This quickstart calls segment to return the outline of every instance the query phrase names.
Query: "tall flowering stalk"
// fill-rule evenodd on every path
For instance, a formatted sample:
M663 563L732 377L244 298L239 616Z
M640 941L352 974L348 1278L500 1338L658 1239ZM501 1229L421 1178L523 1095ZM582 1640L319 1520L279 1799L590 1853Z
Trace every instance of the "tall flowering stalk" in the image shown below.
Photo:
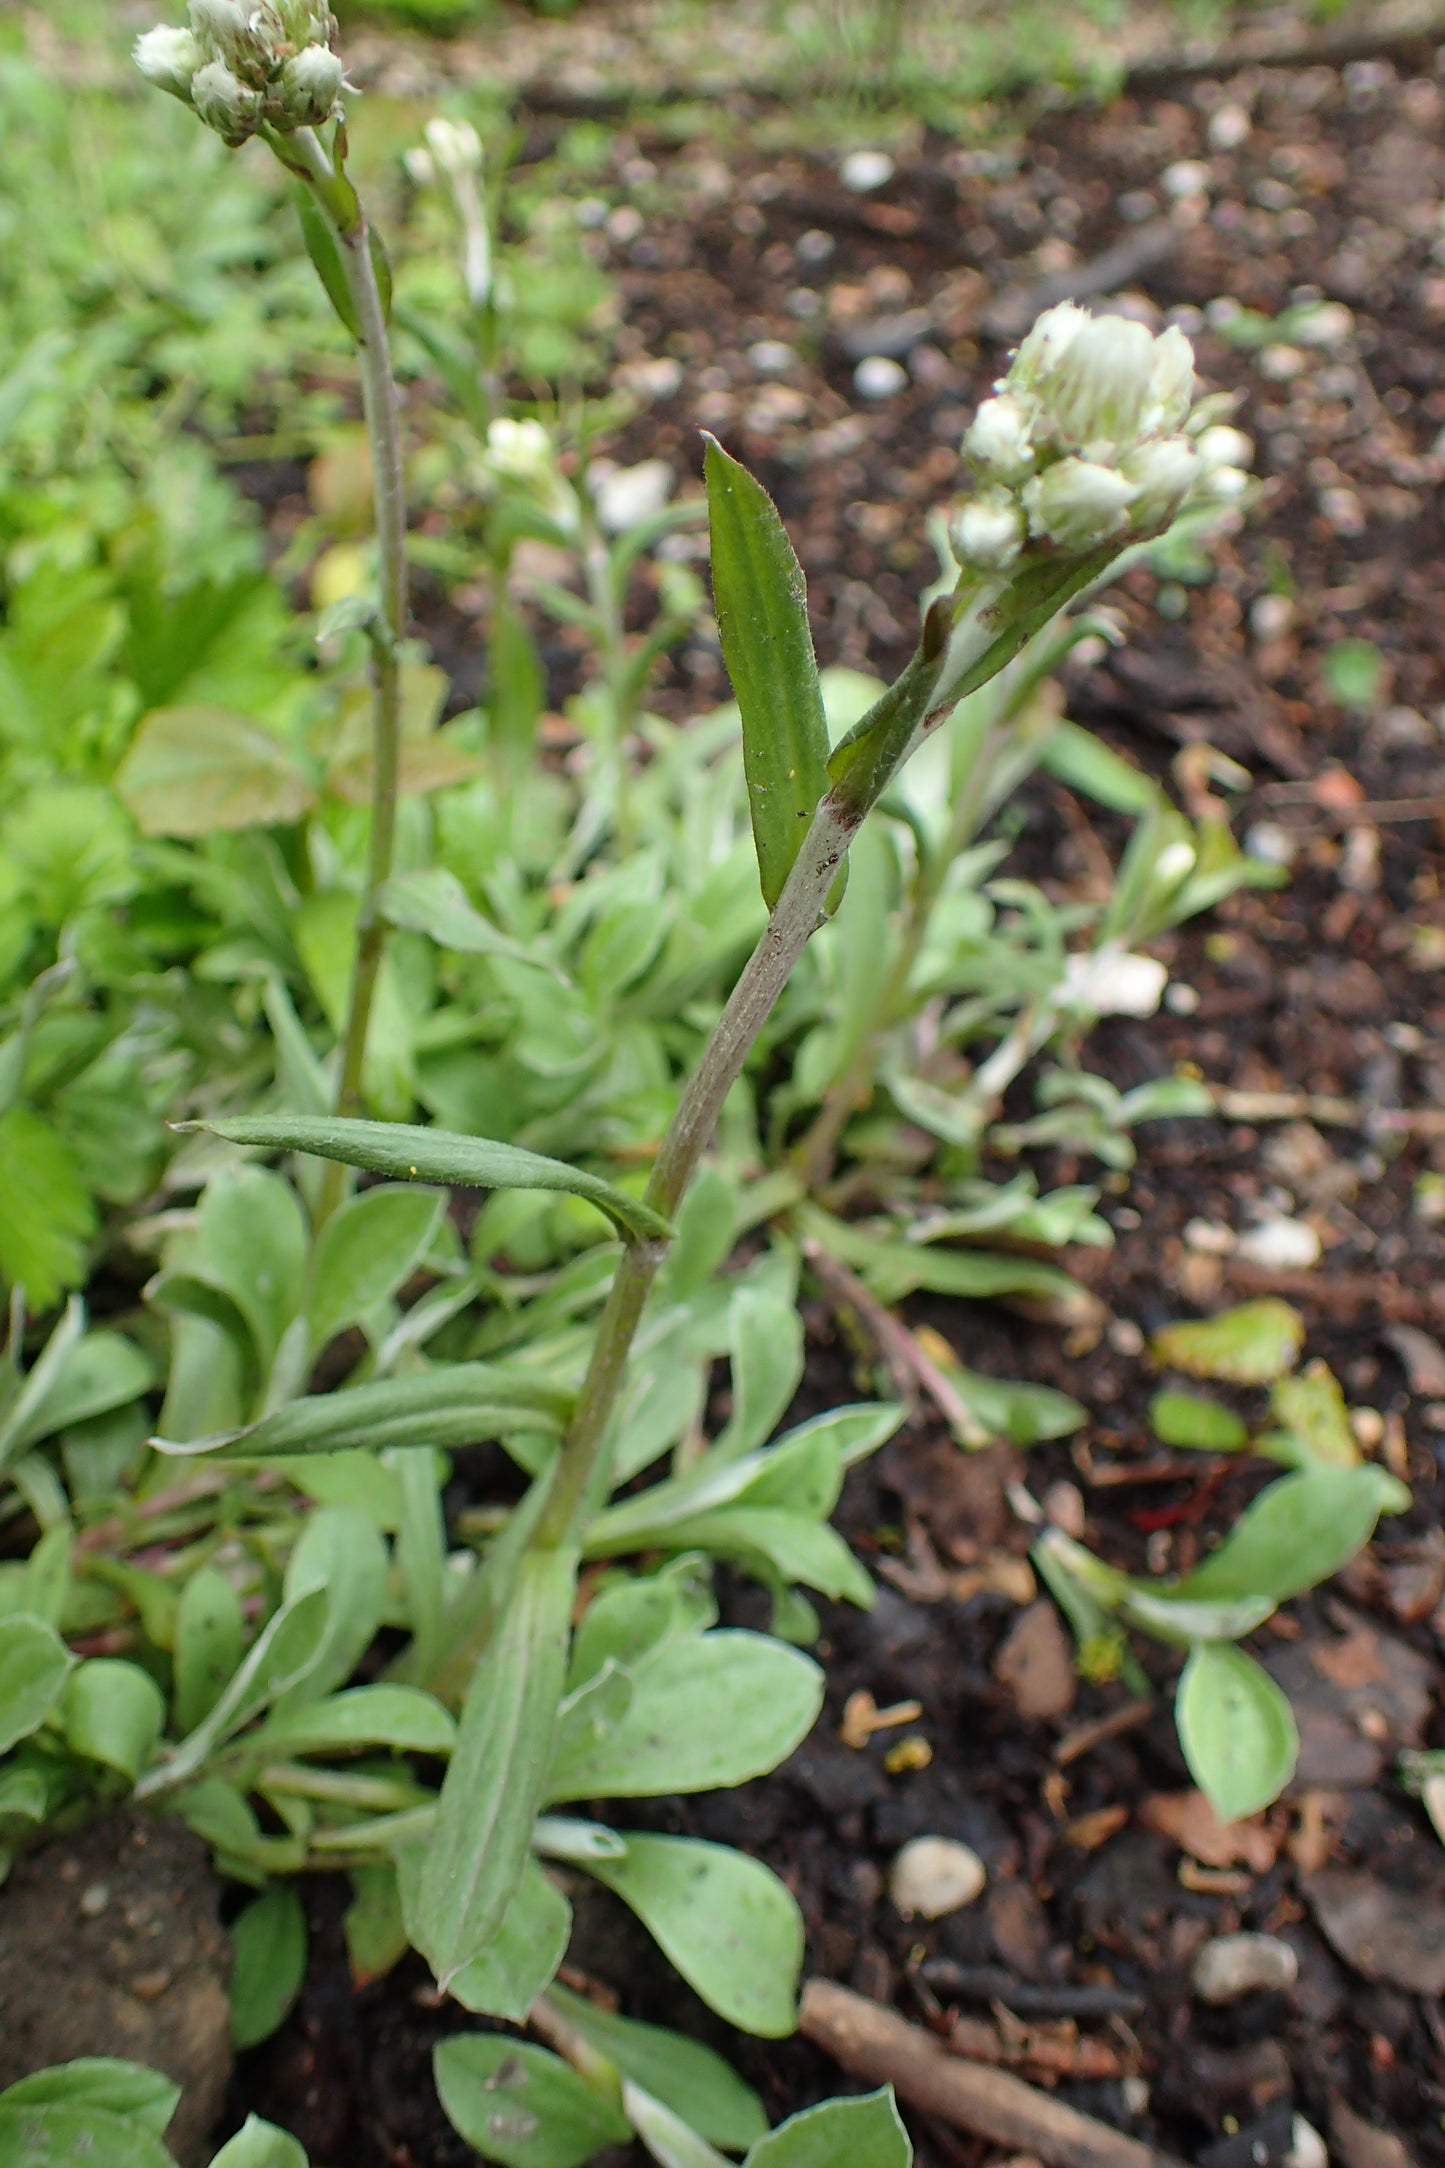
M334 47L337 25L329 7L314 0L190 0L188 26L158 26L138 38L134 59L146 78L186 104L233 149L259 136L302 186L303 231L322 280L356 344L373 471L380 588L372 606L351 617L370 637L374 688L369 845L336 1096L338 1114L359 1112L368 1033L385 942L379 897L393 868L399 776L401 643L407 626L406 511L398 400L387 334L388 284L385 261L344 165L344 66ZM324 1220L345 1194L346 1169L329 1164L316 1209Z

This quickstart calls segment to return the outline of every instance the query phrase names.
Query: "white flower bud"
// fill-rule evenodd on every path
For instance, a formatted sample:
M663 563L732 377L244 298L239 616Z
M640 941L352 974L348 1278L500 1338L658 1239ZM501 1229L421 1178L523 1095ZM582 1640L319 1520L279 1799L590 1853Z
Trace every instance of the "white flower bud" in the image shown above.
M1117 533L1125 525L1127 508L1135 496L1135 485L1115 470L1081 458L1066 458L1029 482L1022 492L1032 532L1066 550L1083 553Z
M1238 503L1247 493L1251 484L1251 477L1247 472L1232 466L1206 467L1194 492L1196 503L1222 506Z
M1074 333L1040 393L1047 418L1064 444L1080 449L1108 446L1127 448L1141 436L1153 381L1155 341L1143 325L1121 317L1088 318Z
M484 155L482 142L475 128L468 123L439 118L431 121L424 130L427 147L436 170L449 177L479 173L483 165Z
M320 125L331 117L344 87L344 63L327 45L309 44L286 63L282 72L282 96L288 115L295 114L298 125Z
M191 27L209 58L233 62L251 40L249 12L242 0L190 0Z
M1039 390L1048 382L1079 331L1091 321L1086 312L1071 302L1063 302L1039 317L1019 348L1008 373L1007 384L1010 389L1026 391Z
M1197 449L1201 463L1207 469L1230 467L1246 468L1252 463L1254 448L1252 441L1244 432L1231 426L1221 424L1207 428L1197 439Z
M263 101L260 93L243 83L222 61L212 61L197 71L191 83L191 99L199 116L234 148L245 141L260 124Z
M1034 464L1029 415L1023 403L1009 392L984 400L963 439L964 451L981 466L1007 479L1016 478L1028 472Z
M1004 490L994 490L964 502L956 508L950 526L950 540L960 563L979 572L1005 571L1019 555L1026 539L1026 520L1013 495Z
M422 148L412 148L403 155L403 163L408 176L416 186L424 188L437 186L438 174L436 166L429 152Z
M552 440L545 426L536 419L513 419L504 417L493 421L489 427L486 446L488 464L496 474L513 480L529 482L550 478L555 462Z
M1194 354L1189 340L1177 326L1170 326L1154 341L1152 370L1144 417L1145 432L1174 432L1182 426L1190 411L1194 380Z
M206 58L192 30L161 25L145 32L136 40L133 55L136 66L152 84L189 103L191 80Z
M1176 435L1144 442L1121 463L1121 472L1137 491L1130 513L1135 523L1148 526L1161 525L1171 519L1197 481L1202 470L1199 455L1187 439Z

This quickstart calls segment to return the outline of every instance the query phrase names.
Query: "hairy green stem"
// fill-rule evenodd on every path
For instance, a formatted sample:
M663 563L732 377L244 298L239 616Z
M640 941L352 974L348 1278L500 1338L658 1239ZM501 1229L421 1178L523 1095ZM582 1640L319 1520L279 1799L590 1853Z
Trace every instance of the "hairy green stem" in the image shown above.
M312 130L303 129L272 142L285 164L309 186L335 237L359 331L357 343L366 430L370 446L380 578L377 616L371 631L373 692L370 830L336 1100L338 1115L360 1112L367 1041L386 938L378 897L393 869L398 801L401 722L401 646L408 620L405 483L398 398L369 224L351 185ZM348 1174L340 1162L328 1162L320 1189L316 1217L323 1224L343 1199Z
M785 887L684 1093L665 1137L645 1193L646 1202L670 1220L710 1142L727 1097L806 944L820 923L838 868L859 823L859 815L839 806L830 793L820 804ZM600 1322L589 1367L565 1441L536 1540L547 1545L567 1541L591 1505L608 1445L608 1431L633 1339L648 1295L666 1254L666 1244L635 1244L624 1255Z

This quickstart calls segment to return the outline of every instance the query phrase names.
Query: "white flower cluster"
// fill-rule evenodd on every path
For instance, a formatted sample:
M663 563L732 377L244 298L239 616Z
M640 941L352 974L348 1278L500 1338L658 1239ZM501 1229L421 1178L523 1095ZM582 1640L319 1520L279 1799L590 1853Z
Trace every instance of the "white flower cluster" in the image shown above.
M1157 337L1137 322L1114 316L1094 317L1070 302L1043 314L1024 341L992 397L982 402L963 444L978 476L978 490L955 510L950 535L961 564L980 575L1006 572L1028 549L1081 556L1116 538L1120 544L1164 530L1186 502L1232 502L1244 493L1252 445L1240 431L1218 423L1221 401L1193 401L1194 367L1190 341L1174 326Z
M237 147L266 125L287 133L304 126L320 126L337 114L344 85L343 63L331 47L337 25L325 0L189 0L189 27L159 26L139 36L133 57L146 79L185 102L232 147Z
M503 488L531 500L555 525L570 533L578 522L576 495L560 469L555 442L547 427L539 419L501 417L490 422L483 459L484 480L492 489Z

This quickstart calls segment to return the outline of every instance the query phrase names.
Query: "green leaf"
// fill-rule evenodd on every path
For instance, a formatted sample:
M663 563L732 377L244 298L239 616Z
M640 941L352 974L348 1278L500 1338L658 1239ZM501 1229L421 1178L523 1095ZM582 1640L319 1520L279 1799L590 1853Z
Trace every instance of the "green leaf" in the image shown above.
M1172 1599L1187 1603L1222 1602L1257 1596L1278 1604L1332 1576L1368 1541L1380 1512L1393 1504L1400 1486L1383 1470L1369 1463L1347 1469L1318 1465L1293 1473L1268 1486L1247 1509L1218 1548L1197 1569L1167 1591Z
M307 1928L300 1898L291 1883L274 1883L244 1909L232 1925L233 1966L231 1990L233 2040L238 2049L247 2049L270 2037L281 2025L302 1989L307 1963Z
M177 1244L160 1283L153 1291L155 1299L204 1312L207 1305L183 1291L186 1282L220 1300L210 1309L215 1321L225 1325L239 1317L253 1344L255 1359L263 1376L269 1373L282 1339L300 1309L309 1239L304 1213L294 1190L279 1175L258 1166L244 1165L222 1170L207 1185L199 1205L195 1231ZM184 1284L179 1297L171 1293L174 1280Z
M69 1677L61 1712L67 1743L73 1752L117 1770L134 1782L150 1762L165 1726L165 1703L160 1688L147 1672L136 1665L119 1659L95 1658L82 1662Z
M1039 755L1039 767L1072 789L1079 791L1115 812L1135 817L1147 815L1159 798L1158 785L1087 730L1063 718L1055 726Z
M592 1202L632 1239L657 1240L670 1236L669 1224L645 1205L594 1175L511 1145L408 1124L275 1115L175 1125L211 1131L235 1143L277 1151L308 1152L389 1177L494 1189L536 1189L568 1192Z
M678 2114L713 2145L739 2153L767 2132L767 2118L758 2097L722 2056L688 2036L612 2013L557 1984L548 1989L548 1998L573 2028L646 2092Z
M186 1581L177 1611L174 1653L174 1697L176 1726L182 1737L196 1728L212 1710L241 1661L244 1647L244 1622L240 1598L232 1584L214 1568L204 1566Z
M68 2168L68 2163L104 2163L104 2168L175 2168L172 2156L145 2125L88 2105L49 2103L11 2107L0 2097L0 2158L7 2168Z
M442 1704L418 1688L394 1685L372 1685L353 1688L317 1701L274 1711L249 1739L248 1746L269 1756L294 1757L341 1752L367 1746L387 1746L397 1750L448 1755L456 1736L456 1722Z
M63 1292L84 1280L89 1245L97 1224L95 1205L69 1146L49 1123L21 1104L0 1117L0 1279L11 1288L24 1287L31 1308L41 1312L55 1303Z
M389 1972L409 1948L395 1864L390 1859L353 1865L350 1872L354 1895L344 1917L345 1940L353 1984L359 1988Z
M1219 1821L1226 1824L1254 1814L1272 1803L1290 1779L1298 1753L1298 1733L1288 1699L1267 1672L1242 1650L1223 1642L1204 1642L1193 1649L1180 1680L1176 1700L1176 1724L1189 1771L1210 1802Z
M308 1275L307 1315L312 1349L318 1351L345 1328L362 1322L375 1306L396 1293L412 1275L427 1252L447 1205L443 1194L400 1186L381 1186L350 1199L327 1220L313 1248Z
M627 2144L633 2133L620 2108L548 2050L501 2035L462 2035L441 2041L434 2050L434 2071L441 2102L455 2129L485 2160L502 2164L502 2168L578 2168L606 2146Z
M682 2115L628 2078L623 2083L623 2104L627 2115L643 2145L660 2168L730 2168L730 2164Z
M1181 1322L1161 1329L1150 1344L1155 1362L1201 1377L1241 1385L1263 1384L1274 1380L1293 1367L1304 1338L1304 1323L1299 1313L1284 1301L1268 1298L1235 1307L1207 1320Z
M1248 1444L1248 1427L1232 1410L1202 1396L1174 1391L1163 1391L1152 1397L1149 1408L1149 1420L1157 1437L1167 1446L1217 1452L1236 1452Z
M244 1428L182 1443L157 1438L158 1449L177 1458L211 1454L224 1459L281 1459L306 1455L330 1455L362 1449L373 1454L390 1448L462 1446L506 1434L508 1428L556 1435L569 1404L567 1396L542 1380L484 1364L457 1364L336 1392L308 1396Z
M948 1369L948 1375L972 1414L991 1433L1021 1447L1070 1434L1088 1420L1088 1412L1079 1402L1053 1388L1024 1381L1002 1380L960 1367Z
M1337 1467L1357 1466L1361 1457L1338 1380L1324 1363L1316 1360L1299 1375L1278 1379L1271 1393L1271 1411L1297 1443L1306 1461Z
M739 1458L763 1444L786 1413L803 1374L803 1324L794 1303L767 1289L744 1286L735 1293L729 1307L730 1362L733 1406L729 1421L714 1443L709 1462Z
M484 1949L501 1925L520 1881L545 1783L565 1674L568 1630L576 1583L576 1555L558 1549L525 1552L499 1628L474 1673L441 1796L435 1830L419 1891L412 1936L444 1987Z
M266 1624L225 1689L203 1721L178 1744L168 1762L149 1774L138 1788L139 1796L173 1785L195 1776L219 1744L247 1724L290 1686L307 1675L326 1636L330 1608L324 1589L313 1589L295 1601L284 1604Z
M633 1690L623 1714L598 1741L579 1740L571 1754L551 1770L546 1791L549 1801L638 1797L719 1789L746 1782L777 1767L810 1732L822 1703L823 1675L810 1659L766 1636L740 1631L722 1631L666 1641L637 1664Z
M253 2114L248 2116L241 2130L213 2156L210 2168L309 2168L309 2160L305 2150L294 2137Z
M181 839L296 821L315 803L315 786L276 735L246 716L221 707L194 705L154 710L142 720L114 777L115 789L144 834Z
M372 1520L353 1507L337 1506L320 1509L308 1520L288 1562L284 1586L286 1601L293 1604L314 1590L325 1591L328 1606L326 1628L310 1666L275 1699L278 1713L320 1699L348 1680L377 1633L387 1602L389 1564L386 1548Z
M358 345L363 343L363 332L344 262L342 245L308 184L298 180L295 197L304 245L340 321ZM368 225L367 239L384 320L390 321L392 302L392 272L380 233Z
M565 982L565 974L508 935L475 909L458 877L441 867L431 867L391 877L380 893L380 908L389 925L425 935L441 946L461 954L477 954L497 957L542 971Z
M63 1354L53 1370L42 1357L29 1374L20 1398L0 1428L0 1463L15 1457L45 1437L130 1404L152 1385L155 1374L151 1363L134 1343L113 1330L92 1331L64 1347Z
M745 2168L844 2168L910 2168L913 2153L890 2088L858 2098L830 2101L800 2112L757 2143L747 2157Z
M181 2096L181 2088L155 2070L129 2061L97 2057L78 2059L25 2076L0 2094L0 2107L9 2108L47 2104L56 2104L95 2109L139 2125L162 2138Z
M623 1899L642 1921L671 1962L708 2005L729 2022L763 2037L780 2038L795 2030L797 1985L802 1965L804 1932L800 1909L783 1883L761 1863L730 1849L683 1838L629 1835L624 1859L589 1861L588 1871Z
M39 1728L60 1700L74 1662L59 1635L45 1620L24 1613L6 1618L0 1636L0 1752L5 1752Z
M771 908L780 894L827 783L828 735L808 617L804 574L775 507L759 483L706 433L705 465L715 603L724 657L741 717L749 806L764 898Z
M485 1948L452 1979L451 1998L473 2012L523 2024L535 2000L549 1987L565 1955L571 1931L571 1909L565 1896L533 1860L524 1863L521 1879L497 1931Z

